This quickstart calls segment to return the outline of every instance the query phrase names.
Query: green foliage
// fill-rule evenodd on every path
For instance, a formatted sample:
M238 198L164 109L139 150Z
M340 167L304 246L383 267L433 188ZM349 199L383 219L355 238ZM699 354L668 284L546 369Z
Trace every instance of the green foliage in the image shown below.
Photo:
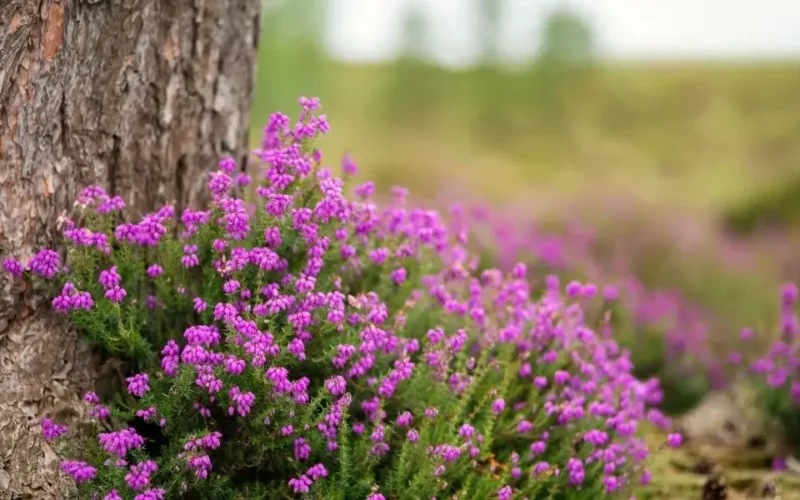
M723 221L726 227L734 233L746 235L754 233L758 229L774 227L790 228L800 226L800 176L795 175L786 179L781 183L754 195L750 199L731 208L723 214Z

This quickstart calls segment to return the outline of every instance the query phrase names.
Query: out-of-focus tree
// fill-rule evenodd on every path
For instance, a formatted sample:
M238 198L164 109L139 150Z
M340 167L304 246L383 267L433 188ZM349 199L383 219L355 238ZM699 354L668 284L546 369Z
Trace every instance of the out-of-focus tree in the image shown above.
M550 132L563 132L569 117L569 109L573 97L580 94L579 90L590 84L595 59L594 38L590 27L582 17L567 8L559 8L551 13L545 22L537 56L529 71L529 90L532 116L539 126Z
M329 64L323 41L327 1L323 0L271 0L264 3L263 28L258 62L256 96L254 103L253 116L263 118L268 114L280 109L294 109L294 102L298 95L325 97L329 73Z
M500 46L499 39L501 24L501 18L505 4L504 0L478 0L479 16L479 25L478 34L480 42L480 62L482 66L494 67L498 65L500 58Z
M420 2L413 0L406 0L402 21L402 41L399 53L383 80L383 89L379 96L380 102L376 107L380 114L378 118L394 126L402 126L411 123L422 125L433 116L442 102L446 88L441 79L444 72L430 61L430 49L431 45L429 21Z
M508 135L509 130L512 126L509 120L510 111L514 104L514 97L508 76L504 74L501 62L500 45L501 22L505 4L505 0L478 0L478 35L480 42L480 52L478 65L475 69L472 88L469 94L470 106L475 112L474 119L475 123L474 131L480 139L488 142L495 143Z
M594 39L589 25L577 14L567 9L558 9L550 14L545 24L538 59L540 64L550 64L554 66L574 68L579 67L585 67L591 63L594 57Z
M411 0L406 2L406 8L402 22L402 44L400 54L401 59L426 60L429 54L429 22L424 11L418 2Z

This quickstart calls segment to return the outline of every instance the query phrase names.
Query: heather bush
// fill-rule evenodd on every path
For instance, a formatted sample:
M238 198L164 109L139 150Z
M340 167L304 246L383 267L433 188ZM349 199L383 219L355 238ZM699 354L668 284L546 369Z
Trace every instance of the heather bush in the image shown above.
M798 290L796 284L790 283L782 287L780 295L780 318L774 333L773 341L764 355L750 360L749 368L756 383L758 398L757 403L766 411L766 416L779 424L784 435L787 452L800 453L800 380L798 376L800 365L800 352L798 348L798 337L800 333L800 321L797 314ZM750 328L742 330L740 337L743 344L741 352L732 353L732 361L739 363L747 360L744 354L753 350L749 344L753 343L756 332Z
M258 183L226 158L210 176L207 210L163 208L135 222L126 221L124 202L93 185L78 195L79 220L62 219L67 255L45 248L24 264L9 257L4 269L53 293L52 305L104 352L127 360L135 369L127 379L127 392L104 402L94 392L85 395L93 436L86 438L47 417L41 422L44 438L56 440L64 471L75 479L81 497L103 499L238 498L415 499L425 498L574 499L630 495L637 484L650 480L645 464L649 451L638 431L643 419L665 427L669 420L653 407L662 397L657 379L637 380L628 353L614 341L608 309L613 297L601 297L595 285L571 282L564 288L553 275L539 291L532 289L524 264L507 270L481 269L479 256L469 251L469 225L429 209L410 207L405 189L393 188L391 202L379 207L372 182L350 187L357 166L347 158L341 179L325 168L312 140L329 129L315 99L301 99L302 112L295 125L283 114L274 114L265 129L262 147L254 153L263 167ZM678 446L680 435L670 435L667 445Z
M592 281L606 284L598 293L608 300L594 305L587 312L611 311L616 340L621 346L632 348L635 374L642 378L658 377L665 395L660 408L668 413L679 414L695 406L712 387L718 388L729 382L726 362L710 345L712 326L721 331L715 322L716 316L686 297L681 290L654 286L645 283L633 268L651 249L629 237L621 242L614 240L610 243L594 230L577 222L554 224L543 223L539 218L519 217L485 206L459 209L457 216L469 224L475 234L471 243L483 256L483 265L509 270L519 261L527 264L529 279L542 282L555 273L569 281Z

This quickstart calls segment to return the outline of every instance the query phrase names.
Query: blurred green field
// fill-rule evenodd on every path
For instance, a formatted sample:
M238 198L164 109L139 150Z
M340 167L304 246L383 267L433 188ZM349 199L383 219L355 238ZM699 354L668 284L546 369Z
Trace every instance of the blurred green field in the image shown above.
M794 211L800 219L800 61L776 62L613 63L589 57L576 64L563 51L571 39L555 40L551 56L545 52L516 68L489 60L473 68L455 71L429 62L413 51L383 64L359 65L331 61L315 36L292 36L276 16L261 49L252 119L254 144L269 113L280 109L296 117L297 96L320 96L333 130L320 142L328 165L336 167L343 155L350 152L361 168L361 179L376 181L379 194L401 184L425 202L487 202L495 210L509 209L535 226L553 215L563 224L579 223L597 232L600 239L624 247L620 256L648 286L671 288L726 319L719 339L724 345L736 328L746 325L760 326L773 320L777 283L800 277L800 265L788 264L790 244L783 236L753 253L752 244L738 251L718 224L733 210L746 222L772 213ZM730 254L748 254L744 261Z
M785 281L800 281L800 262L794 254L800 233L800 61L616 63L595 58L590 40L577 40L587 55L576 64L569 53L581 33L575 19L555 18L542 35L542 47L550 46L520 67L508 67L489 56L474 69L451 70L426 61L413 29L405 33L406 46L397 60L369 66L330 61L310 20L293 39L283 27L294 14L275 15L264 33L271 34L261 51L253 113L252 142L257 143L268 114L279 109L295 117L297 96L320 96L333 131L320 142L328 165L336 168L342 156L349 152L360 166L362 179L375 181L379 192L387 193L391 185L404 185L425 202L487 202L494 212L508 207L517 219L505 229L521 239L514 258L539 265L535 242L553 235L537 231L555 215L556 225L587 227L598 244L571 260L558 274L605 284L634 277L643 284L638 297L662 294L679 297L683 317L672 332L660 325L624 327L620 339L631 348L640 377L659 376L667 394L669 409L679 412L696 405L715 380L729 380L739 366L728 362L728 354L746 349L746 356L759 356L777 336L778 285ZM677 467L668 456L650 498L696 498L706 479ZM750 229L765 219L795 221L794 230L754 235ZM739 466L724 466L731 475L731 498L754 478ZM754 327L758 338L746 347L737 338L741 327ZM669 335L689 342L680 355L668 354ZM563 238L561 249L582 246L584 235ZM499 233L487 237L497 247L516 239ZM795 498L796 484L784 484L784 496ZM488 28L487 48L498 32Z
M560 75L553 86L530 72L511 73L480 69L460 72L414 63L374 66L353 66L312 59L313 67L295 68L292 76L268 59L261 62L252 122L260 123L275 109L294 111L296 95L320 95L333 129L322 145L330 164L335 164L343 153L352 151L365 177L375 180L381 188L398 183L427 198L456 185L492 202L526 199L543 204L568 198L602 195L631 197L647 205L703 213L736 203L800 170L800 63L710 64L658 64L631 66L598 66L577 75ZM253 127L253 141L259 137L259 127Z

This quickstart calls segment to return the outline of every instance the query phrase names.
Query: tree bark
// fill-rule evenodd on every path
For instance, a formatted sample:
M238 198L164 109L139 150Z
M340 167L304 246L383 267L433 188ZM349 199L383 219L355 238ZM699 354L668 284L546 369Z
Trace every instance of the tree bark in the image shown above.
M0 259L10 255L27 258L39 249L60 243L56 217L70 208L79 188L97 183L124 197L133 215L154 210L160 203L173 202L178 210L197 203L209 170L224 155L243 156L246 146L261 9L261 0L0 0ZM98 370L91 353L64 321L51 315L49 301L36 297L4 273L0 277L0 500L21 498L44 499L65 497L70 485L59 472L55 450L41 439L39 420L46 413L69 418L84 414L80 396L97 381Z

